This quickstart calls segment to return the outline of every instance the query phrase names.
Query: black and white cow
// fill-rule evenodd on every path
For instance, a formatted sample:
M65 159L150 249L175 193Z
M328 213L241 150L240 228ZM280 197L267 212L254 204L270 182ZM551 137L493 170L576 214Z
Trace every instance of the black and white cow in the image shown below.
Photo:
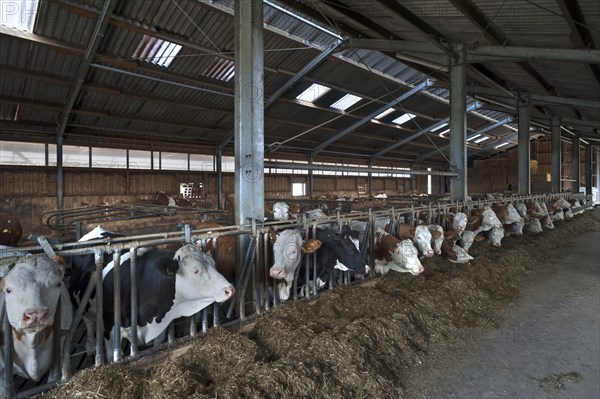
M170 322L178 318L191 316L214 302L224 302L234 294L234 287L216 270L214 260L199 247L191 244L185 244L176 251L141 248L136 252L137 256L136 280L138 287L138 328L137 339L140 344L147 344L165 331ZM130 291L131 281L129 252L121 257L120 273L121 277L121 317L122 335L125 339L130 337L131 317ZM114 322L113 306L114 300L114 265L112 261L105 262L103 273L103 308L104 338L111 338ZM93 255L73 257L73 271L70 292L74 297L80 297L84 292L91 277L95 270ZM90 330L91 323L88 327L88 351L91 350L90 336L94 337Z
M357 274L367 274L369 270L364 257L359 250L358 245L358 232L354 237L352 231L345 225L341 234L329 229L317 229L315 238L320 241L321 245L316 252L317 256L317 277L319 286L324 286L329 280L335 268L343 271L348 270ZM302 287L305 283L305 264L301 262L298 280L298 287Z

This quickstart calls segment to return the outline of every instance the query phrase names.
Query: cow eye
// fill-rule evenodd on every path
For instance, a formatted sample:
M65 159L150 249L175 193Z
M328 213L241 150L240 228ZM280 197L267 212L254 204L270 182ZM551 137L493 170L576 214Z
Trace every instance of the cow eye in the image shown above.
M195 269L194 272L194 274L199 274L199 269Z
M8 288L8 286L5 290L6 293L9 294L12 292L11 288Z
M61 282L60 282L55 286L59 288L61 287Z

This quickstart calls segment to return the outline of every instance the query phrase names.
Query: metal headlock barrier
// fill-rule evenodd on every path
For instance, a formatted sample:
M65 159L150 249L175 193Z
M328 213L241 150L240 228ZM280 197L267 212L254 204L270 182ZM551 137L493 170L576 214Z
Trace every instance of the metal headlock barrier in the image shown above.
M522 196L514 195L493 200L483 199L465 202L437 202L423 205L364 212L341 213L317 219L306 218L290 221L267 222L252 220L248 224L193 230L187 224L181 231L91 240L84 243L78 242L51 245L44 239L37 239L41 245L15 248L21 251L36 254L67 256L93 254L96 267L74 316L70 329L60 331L60 320L54 322L53 346L54 350L50 382L16 393L13 375L12 327L3 307L3 349L4 359L3 382L5 398L25 398L50 389L67 381L72 376L71 361L74 335L83 317L92 293L96 292L95 308L96 318L95 367L105 364L104 353L103 298L102 272L105 256L111 256L115 264L120 264L121 251L130 251L130 276L136 276L137 248L176 243L193 243L204 248L211 239L214 257L222 237L239 236L248 236L250 240L242 264L235 267L240 273L234 297L225 302L227 322L220 319L222 306L215 302L184 322L189 324L189 333L176 337L174 323L169 326L167 333L167 341L141 351L137 342L138 288L136 279L131 279L131 298L120 298L120 290L115 290L114 305L114 320L111 362L128 363L176 344L180 344L207 333L210 326L208 313L212 313L212 326L233 327L261 316L283 302L278 297L277 282L269 277L272 249L269 245L269 229L276 231L293 228L301 230L306 238L316 237L317 228L324 226L335 226L340 232L344 225L349 225L354 221L366 222L365 232L360 243L360 250L369 265L374 265L374 233L377 228L377 221L388 218L387 232L395 234L399 223L417 224L425 218L425 223L440 224L447 230L444 214L451 212L464 212L468 214L474 209L495 204L516 203L528 201L551 201L559 198L583 200L582 209L592 206L591 196L577 193L553 193ZM299 298L297 283L301 267L297 267L290 299L308 301L318 297L317 276L317 255L304 253L305 288L303 297ZM120 331L122 300L129 300L131 304L131 330L128 356L123 356ZM368 274L355 276L353 281L349 271L330 275L329 290L337 284L357 284L374 275L374 267ZM115 266L113 274L115 288L120 286L120 268ZM248 308L255 310L250 315L246 314ZM60 317L60 309L56 309L56 317ZM199 319L201 332L197 332ZM61 352L61 337L64 341Z

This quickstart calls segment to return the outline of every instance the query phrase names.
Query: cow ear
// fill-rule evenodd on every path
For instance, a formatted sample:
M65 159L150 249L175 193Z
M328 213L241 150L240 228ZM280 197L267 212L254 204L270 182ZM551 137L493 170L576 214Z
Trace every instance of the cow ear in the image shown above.
M468 219L468 223L471 224L473 224L477 222L479 218L478 216L472 216Z
M5 263L0 266L0 279L2 279L7 276L7 275L10 271L14 267L16 263L15 262L11 262L9 263ZM0 281L4 281L2 280L0 280Z
M456 238L456 235L454 231L447 231L443 233L445 234L444 235L445 239L452 239Z
M415 227L411 227L410 231L409 229L409 234L413 237L415 236L416 232L416 231Z
M452 213L445 213L444 216L444 218L447 222L452 223L453 223L454 218L454 214Z
M442 235L443 234L439 231L435 230L436 231L432 231L431 234L434 239L437 239L441 237Z
M179 264L178 261L173 260L169 259L165 259L164 262L160 262L159 270L163 273L168 276L174 276L177 272L179 268Z
M480 242L485 240L485 237L483 235L479 234L477 235L476 235L474 239L476 242Z
M269 242L272 245L274 245L277 239L277 234L275 230L271 227L270 227L268 232Z
M393 252L391 251L387 251L384 257L384 259L388 262L389 262L393 260Z
M303 252L308 254L313 253L318 249L319 249L321 245L321 241L316 239L307 239L309 240L304 240L301 247Z
M58 271L61 276L61 280L63 278L66 270L66 262L64 257L60 256L55 256L51 259L57 264L58 268Z

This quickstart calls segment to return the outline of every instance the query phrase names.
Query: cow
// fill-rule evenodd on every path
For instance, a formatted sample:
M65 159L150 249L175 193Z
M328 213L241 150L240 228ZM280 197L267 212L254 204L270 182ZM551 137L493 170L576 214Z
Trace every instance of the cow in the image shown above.
M281 221L285 221L290 219L289 212L289 205L284 202L277 202L273 204L273 216L274 220Z
M462 234L466 229L469 222L473 223L477 220L474 218L469 219L465 213L461 212L453 213L449 212L444 214L444 220L452 226L452 230L456 233L456 237L460 238Z
M523 234L522 230L524 225L524 217L521 216L515 207L512 203L510 203L503 205L496 205L492 206L492 209L495 213L500 222L506 227L507 231L519 236Z
M492 228L483 232L483 234L488 240L490 245L494 246L495 247L501 247L501 243L502 239L506 236L506 233L503 227L498 227L496 226Z
M402 272L408 272L414 275L422 273L424 269L418 257L418 252L411 239L401 240L386 232L382 229L378 228L375 233L375 251L376 255L375 266L375 271L379 274L385 274L391 270Z
M416 246L419 250L421 254L427 257L430 257L434 255L434 252L431 246L432 235L427 225L419 225L415 227L409 224L403 223L398 224L398 233L397 237L401 240L408 239L412 239Z
M324 282L323 286L329 281L330 277L335 269L348 270L356 274L364 275L368 273L369 269L363 256L352 239L351 234L349 229L343 229L341 233L337 233L333 230L325 228L317 228L315 238L321 242L321 246L316 252L317 261L316 268L317 278ZM305 284L305 265L301 262L298 278L298 288Z
M473 231L469 230L465 230L460 238L456 243L459 246L465 251L468 253L469 250L473 243L476 242L485 240L485 237L480 234L475 234Z
M64 259L60 257L49 258L45 255L26 254L3 246L0 262L0 321L4 316L2 309L6 309L7 318L12 327L13 355L13 372L23 378L39 381L51 368L53 361L53 334L57 307L60 300L60 330L69 330L73 318L72 307L67 290L62 281L66 267ZM0 345L0 380L4 374L4 359L3 346ZM0 395L4 384L0 381ZM4 334L0 325L0 338ZM61 338L61 349L65 339Z
M441 248L444 238L444 232L442 226L436 225L429 225L427 226L432 236L433 250L436 256L441 254Z
M554 225L551 218L549 214L546 206L544 202L539 203L535 201L528 201L525 205L526 212L524 213L523 205L519 204L517 206L521 216L525 217L525 215L538 219L542 226L548 229L554 229ZM534 229L536 229L536 225L534 223Z
M472 230L477 234L482 231L486 231L490 230L495 227L498 228L502 228L502 224L498 218L493 210L489 206L485 206L482 208L477 208L472 210L471 214L472 218L469 218L469 223L472 224Z
M455 243L456 235L455 231L448 231L444 233L444 238L441 247L441 253L442 257L448 260L453 263L466 263L473 259L473 257L467 253L467 251ZM466 235L467 231L464 231L462 237Z
M526 221L527 227L528 225L528 230L533 233L539 233L543 232L542 226L540 220L536 218L532 218L528 221L527 219Z
M137 250L137 265L135 278L138 285L138 320L137 339L140 344L146 345L166 330L170 322L180 317L187 317L197 313L215 301L221 303L231 298L235 291L233 285L221 274L216 270L214 260L197 245L185 244L176 251L147 248ZM105 260L103 272L103 307L104 339L112 339L114 320L113 306L114 298L114 265L112 261ZM95 269L93 255L73 256L72 262L73 272L77 277L70 286L70 292L72 296L80 297L86 288ZM120 298L130 298L131 277L129 255L121 257L120 271L121 279ZM130 338L131 318L131 302L124 299L121 303L121 333L124 338ZM91 334L88 324L88 342Z
M300 232L296 229L288 229L278 232L271 228L269 235L270 241L273 247L273 251L274 263L269 270L269 275L274 279L278 280L278 289L279 299L284 301L289 299L291 286L295 277L295 273L302 260L301 253L312 253L318 249L321 245L320 241L313 239L304 241Z

